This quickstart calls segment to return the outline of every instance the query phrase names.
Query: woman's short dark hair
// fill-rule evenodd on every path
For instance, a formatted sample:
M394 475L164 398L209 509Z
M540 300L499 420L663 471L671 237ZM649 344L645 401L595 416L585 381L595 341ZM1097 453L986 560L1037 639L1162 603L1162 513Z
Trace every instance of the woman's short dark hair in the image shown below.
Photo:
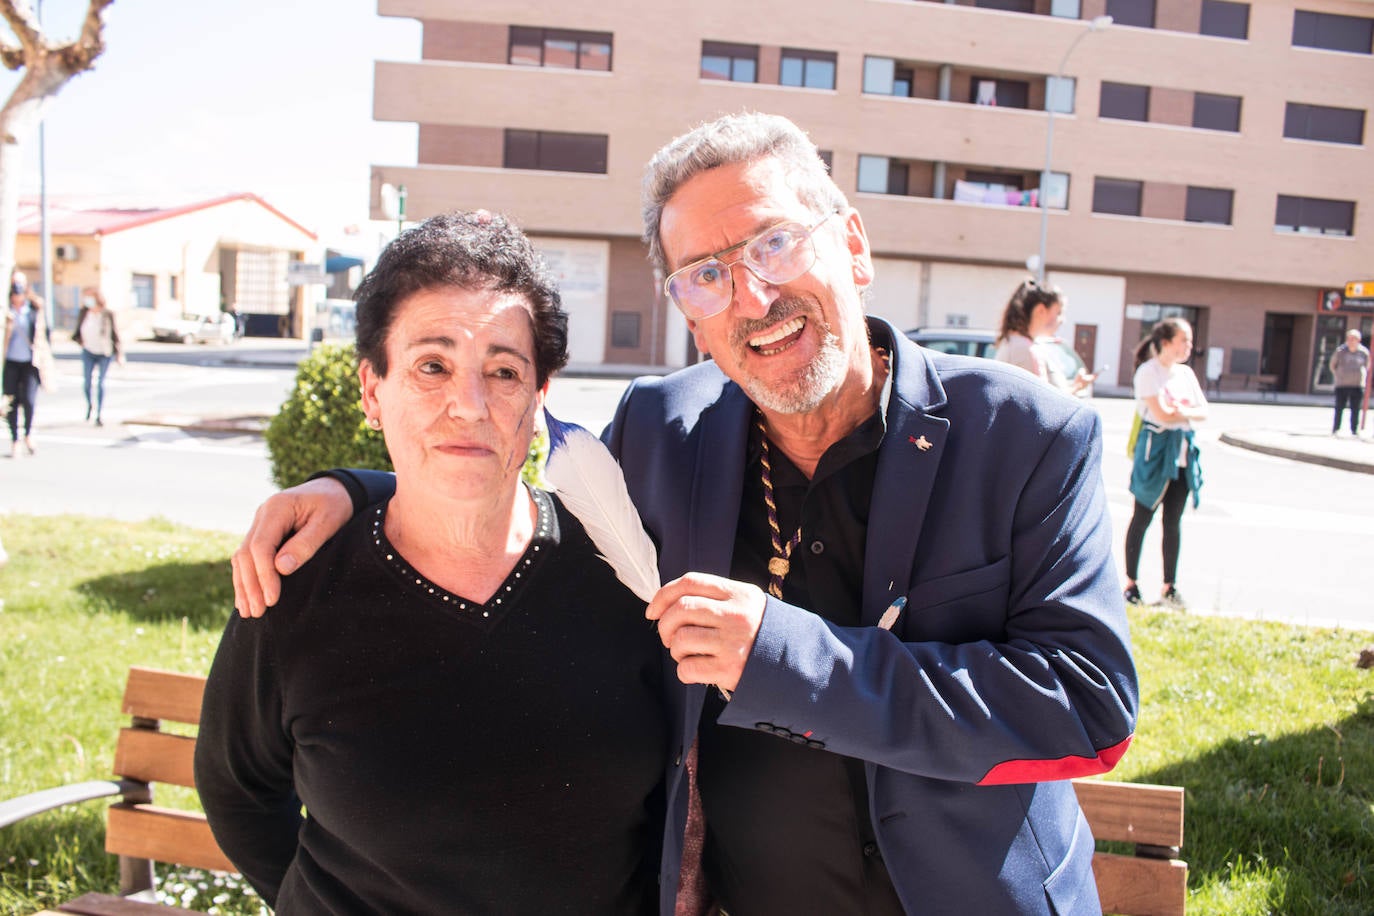
M1050 307L1062 300L1062 293L1057 287L1047 286L1038 282L1032 278L1027 278L1021 282L1012 295L1005 308L997 341L1001 343L1014 333L1029 337L1030 319L1035 307L1039 305Z
M488 290L524 296L532 311L537 385L541 386L567 363L567 315L551 273L526 236L503 215L480 211L440 214L402 233L388 245L355 293L357 356L369 361L380 377L387 374L386 341L399 302L422 290L453 287L471 291Z

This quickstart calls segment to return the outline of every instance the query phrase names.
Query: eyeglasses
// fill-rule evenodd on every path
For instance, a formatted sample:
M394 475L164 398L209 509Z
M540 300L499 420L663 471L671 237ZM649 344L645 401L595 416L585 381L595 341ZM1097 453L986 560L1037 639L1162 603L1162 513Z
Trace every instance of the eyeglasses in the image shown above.
M670 275L664 283L664 291L689 320L703 320L724 311L731 303L734 290L732 266L741 263L763 282L776 285L790 282L810 270L815 261L815 250L812 235L826 220L840 212L837 208L809 226L791 219L776 225L749 239L722 250L709 257L684 266ZM725 262L721 257L738 250L742 253L734 261Z

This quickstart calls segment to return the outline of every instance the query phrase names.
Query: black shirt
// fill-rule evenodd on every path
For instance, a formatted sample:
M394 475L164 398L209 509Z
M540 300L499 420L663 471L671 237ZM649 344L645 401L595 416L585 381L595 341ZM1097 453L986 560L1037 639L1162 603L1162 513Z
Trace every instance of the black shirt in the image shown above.
M903 911L874 840L862 761L802 746L764 732L715 724L725 703L711 690L700 726L698 777L707 830L702 864L712 891L731 916L808 913L899 914ZM865 539L884 421L881 410L823 454L811 481L778 449L770 448L774 497L784 544L801 524L802 535L783 585L783 599L845 627L859 625ZM767 564L773 553L761 474L761 437L756 426L751 435L742 504L730 576L768 589Z
M415 913L640 916L657 912L666 746L661 643L643 617L643 603L617 581L576 519L547 494L535 492L540 521L534 539L501 588L484 604L450 593L412 569L384 536L382 505L357 517L284 584L282 602L261 620L231 619L207 683L196 757L196 781L214 834L227 855L279 913Z

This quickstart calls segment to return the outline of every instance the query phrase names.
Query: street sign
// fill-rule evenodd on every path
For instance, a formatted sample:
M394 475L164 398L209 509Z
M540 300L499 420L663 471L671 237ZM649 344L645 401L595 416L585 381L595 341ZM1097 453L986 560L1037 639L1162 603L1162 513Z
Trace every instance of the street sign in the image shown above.
M323 285L328 283L323 264L300 261L287 262L287 284L293 286L319 284Z
M1374 312L1374 280L1350 282L1346 284L1343 307L1345 311Z

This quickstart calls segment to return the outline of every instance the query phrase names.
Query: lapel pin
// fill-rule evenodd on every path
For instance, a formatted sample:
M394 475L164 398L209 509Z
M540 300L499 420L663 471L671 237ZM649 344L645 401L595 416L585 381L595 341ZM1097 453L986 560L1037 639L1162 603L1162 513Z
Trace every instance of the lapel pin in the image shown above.
M913 437L909 437L909 441L913 444L917 446L920 451L928 451L933 445L923 434L919 438Z

